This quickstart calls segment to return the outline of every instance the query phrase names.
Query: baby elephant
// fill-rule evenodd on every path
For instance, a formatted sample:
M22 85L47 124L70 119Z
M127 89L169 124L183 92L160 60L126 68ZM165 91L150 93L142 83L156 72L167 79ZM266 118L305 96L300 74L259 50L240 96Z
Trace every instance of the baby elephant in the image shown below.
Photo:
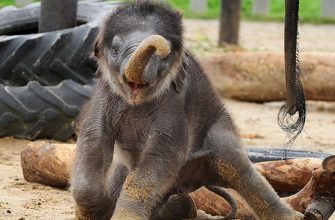
M253 208L260 219L288 220L302 219L302 215L284 204L266 181L254 168L241 148L239 137L230 117L216 92L198 63L183 47L183 31L181 15L169 7L160 3L146 2L128 3L118 8L104 21L95 45L95 55L99 64L99 80L93 95L82 112L77 144L77 150L72 187L73 194L77 207L77 218L82 219L177 219L192 218L196 216L194 204L188 193L204 186L219 186L232 188L238 191Z

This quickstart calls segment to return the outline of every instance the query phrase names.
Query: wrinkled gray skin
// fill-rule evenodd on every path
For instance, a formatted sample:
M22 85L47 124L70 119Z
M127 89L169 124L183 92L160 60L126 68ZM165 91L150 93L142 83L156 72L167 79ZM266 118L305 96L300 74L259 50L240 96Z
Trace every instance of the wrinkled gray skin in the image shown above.
M254 209L260 219L301 219L301 214L294 211L282 202L268 183L253 167L241 147L240 140L232 121L218 95L194 58L183 49L181 32L179 45L174 45L177 41L173 41L174 34L168 31L177 29L177 24L163 16L172 16L177 22L181 19L179 15L166 6L156 6L151 3L136 3L120 9L106 20L98 38L95 52L99 62L101 75L93 96L83 112L80 130L77 143L77 152L72 187L73 195L77 205L77 218L82 219L173 219L193 218L196 214L194 205L188 194L202 186L213 185L233 188L239 192ZM123 68L138 45L144 38L153 34L160 34L172 44L172 51L168 58L164 60L153 55L142 75L150 85L139 89L136 96L124 76ZM111 21L122 26L117 29L109 27ZM145 15L140 13L148 11Z

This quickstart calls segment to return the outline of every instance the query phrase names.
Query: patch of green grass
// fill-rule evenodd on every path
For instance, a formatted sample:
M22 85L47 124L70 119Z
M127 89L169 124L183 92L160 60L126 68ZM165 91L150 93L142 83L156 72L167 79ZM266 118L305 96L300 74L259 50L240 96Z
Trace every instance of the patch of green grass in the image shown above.
M11 5L15 5L15 0L1 0L0 3L0 8L4 7L5 6Z

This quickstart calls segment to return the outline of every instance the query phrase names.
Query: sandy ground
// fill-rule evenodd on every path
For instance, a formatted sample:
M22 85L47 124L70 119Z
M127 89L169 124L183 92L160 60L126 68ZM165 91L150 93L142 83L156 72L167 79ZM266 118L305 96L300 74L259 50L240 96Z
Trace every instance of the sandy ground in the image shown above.
M0 219L61 219L73 219L74 214L73 211L73 201L69 192L52 188L50 187L38 184L26 182L23 178L20 162L20 153L24 147L30 141L22 140L18 140L11 138L0 139L0 169L1 173L0 178Z
M240 32L239 43L242 48L253 51L276 51L283 52L284 38L283 39L284 31L284 27L283 23L277 22L257 22L245 21L240 23ZM335 33L335 25L323 25L301 24L299 28L299 34L300 53L309 52L335 52L335 47L334 39ZM218 39L219 24L218 20L187 20L184 22L185 30L186 45L189 47L201 47L204 49L212 49L217 45Z
M38 184L26 182L23 178L20 163L20 153L24 147L29 141L10 138L2 138L0 142L0 219L73 219L74 213L73 200L69 192ZM284 142L285 136L276 123L276 114L278 110L278 103L265 104L257 104L241 102L230 100L225 100L226 106L232 114L243 138L244 145L258 146L277 147ZM317 151L321 151L335 154L335 137L334 133L335 125L335 112L333 107L319 108L320 103L308 103L312 110L309 111L305 131L297 141L293 149L299 149Z
M0 140L0 220L5 219L73 219L74 215L73 200L69 192L65 190L60 190L50 187L26 182L23 178L20 163L20 153L24 147L29 141L10 138L4 138ZM225 100L226 105L237 125L243 138L244 145L248 145L266 147L279 147L285 142L285 136L278 126L276 121L276 117L280 103L258 104L241 102L230 100ZM312 102L308 103L309 111L305 130L295 143L294 149L300 149L316 151L321 151L335 154L335 103ZM278 23L266 23L244 22L241 25L241 46L249 50L259 50L282 51L282 34L283 26ZM335 51L334 37L335 35L335 26L321 25L323 26L303 25L301 29L302 35L301 39L302 51L310 51L331 52ZM217 21L194 21L190 20L186 22L186 31L187 45L193 47L197 47L200 41L201 47L209 48L213 46L217 40Z

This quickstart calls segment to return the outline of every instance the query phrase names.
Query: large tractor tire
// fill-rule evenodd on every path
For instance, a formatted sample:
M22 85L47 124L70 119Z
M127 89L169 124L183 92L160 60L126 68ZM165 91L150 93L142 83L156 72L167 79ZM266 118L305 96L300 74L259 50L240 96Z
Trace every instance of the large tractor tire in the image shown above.
M70 80L66 80L55 86L42 86L38 81L30 81L26 86L20 87L5 86L0 84L0 137L6 136L10 136L32 140L40 138L48 138L63 141L67 139L74 134L74 123L75 119L79 113L82 106L89 98L93 89L93 85L82 85Z
M11 7L6 7L0 10L0 42L0 83L13 86L24 86L30 81L34 80L38 81L42 85L55 85L66 79L71 79L81 84L87 84L92 82L96 68L95 62L92 58L94 41L97 34L99 23L104 16L120 4L118 3L90 2L83 1L78 3L77 18L78 27L71 28L57 31L42 33L37 33L39 16L40 16L40 4L32 4L22 8Z

